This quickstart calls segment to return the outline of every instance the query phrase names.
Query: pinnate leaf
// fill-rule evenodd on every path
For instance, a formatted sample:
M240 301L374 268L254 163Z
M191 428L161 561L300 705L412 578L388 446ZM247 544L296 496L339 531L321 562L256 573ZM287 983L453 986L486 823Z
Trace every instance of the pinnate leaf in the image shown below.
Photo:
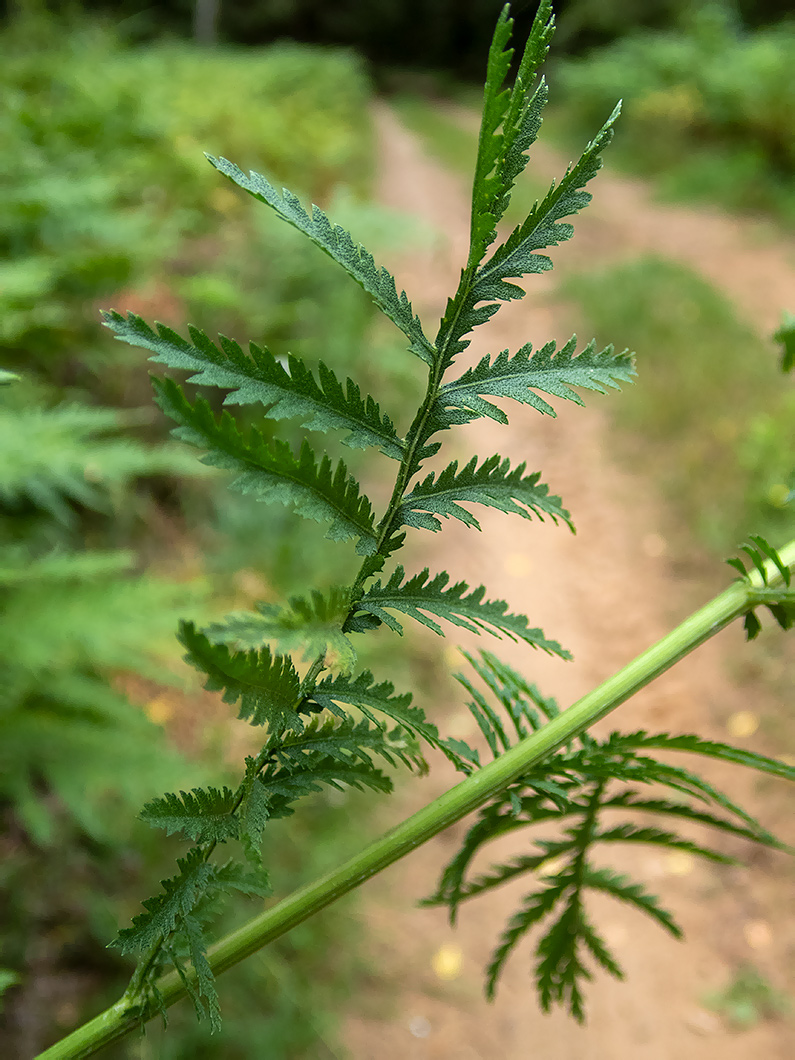
M167 379L153 379L157 403L180 426L173 432L184 441L209 450L202 462L237 473L230 487L264 502L279 502L291 506L300 515L316 521L332 521L326 537L341 541L358 537L357 551L367 555L376 549L373 516L369 500L360 494L357 482L349 475L343 460L334 467L326 454L319 462L305 439L296 458L288 444L277 439L269 444L255 428L247 440L229 413L224 411L217 422L208 403L200 396L192 406L178 385Z
M303 768L309 755L323 755L345 763L356 761L370 764L372 754L382 757L393 766L398 759L411 768L422 766L415 741L407 737L406 726L400 725L390 731L383 722L372 719L369 715L359 720L341 713L335 702L344 702L343 696L331 696L321 693L323 705L332 712L332 716L316 717L300 732L286 734L278 740L274 738L266 745L274 761L284 764L294 762ZM345 684L347 678L327 679L332 685L340 681Z
M580 985L581 980L592 978L579 956L580 942L583 934L582 911L580 904L572 897L564 907L558 918L540 940L536 949L538 960L536 977L542 1011L548 1012L554 1003L566 1005L572 1017L578 1022L584 1022L584 1001Z
M124 954L148 949L160 939L169 936L176 926L180 918L190 914L196 904L215 882L215 867L206 862L201 848L194 847L184 859L178 859L179 872L172 878L161 881L162 893L143 901L145 911L133 918L132 926L120 931L114 943Z
M527 344L511 357L506 349L492 360L487 354L475 368L468 369L461 377L442 386L435 413L442 426L483 416L508 424L508 419L504 412L484 397L509 398L533 407L542 413L555 416L554 408L538 394L543 393L583 405L582 397L572 388L577 387L605 393L607 387L618 388L619 381L630 381L635 373L632 358L626 353L616 354L610 345L598 353L593 342L576 356L576 337L572 337L559 351L553 341L534 353L531 345Z
M330 221L320 208L313 204L310 215L295 195L283 188L281 196L264 176L253 171L248 175L226 159L207 156L212 165L234 183L260 201L270 206L281 218L306 235L342 267L371 296L382 311L410 340L409 349L428 364L434 364L435 350L424 334L421 324L404 291L398 295L394 278L385 268L376 266L372 256L362 245L355 242L349 232Z
M218 887L236 890L245 895L260 897L268 897L272 892L267 873L260 866L255 869L230 860L226 863L217 867L215 875L215 881Z
M354 448L377 446L388 456L400 460L404 447L389 417L382 414L376 402L370 396L363 400L359 387L349 379L342 385L332 370L321 362L318 366L319 383L301 360L290 354L283 363L266 348L252 342L247 355L234 340L219 335L219 347L203 332L189 325L190 342L165 325L156 322L156 331L134 314L104 313L105 322L120 340L154 351L153 361L195 373L187 380L194 384L229 389L224 405L264 404L268 417L275 419L299 417L302 425L311 430L343 429L349 433L342 441Z
M184 622L180 630L180 640L188 650L187 661L207 676L205 688L212 691L222 691L224 703L239 704L239 718L250 721L254 725L266 725L278 731L288 728L301 727L302 721L298 711L300 681L291 660L285 656L272 656L267 647L246 652L232 652L224 645L214 643L191 623Z
M495 949L486 971L486 995L490 1000L495 996L497 982L508 958L519 943L531 929L547 916L560 898L562 888L560 881L556 878L541 890L525 897L522 906L511 918Z
M286 606L260 602L256 611L231 612L221 623L212 624L203 631L213 643L225 643L241 648L258 648L268 641L275 641L284 652L302 651L305 658L314 658L322 653L326 655L326 665L336 667L345 672L350 671L355 663L356 655L350 640L340 629L349 611L349 590L338 586L323 594L314 590L309 597L291 597Z
M188 975L180 974L193 1003L197 1016L200 1020L206 1015L214 1032L218 1032L222 1025L220 1005L213 974L206 954L207 945L202 925L196 917L188 915L181 919L181 933L187 942L195 977L195 982Z
M694 734L684 734L672 735L665 733L650 733L640 730L621 737L627 744L638 749L651 749L688 752L738 764L795 782L795 766L761 754L719 742L706 740Z
M191 792L169 793L146 804L140 814L141 818L152 826L165 829L167 834L178 832L198 843L213 841L219 843L238 836L238 824L233 812L235 808L235 795L227 786L222 789L211 787L206 789L194 788Z
M350 760L342 762L332 755L310 755L298 766L289 768L280 763L264 771L257 781L264 789L270 818L285 817L293 813L293 803L309 794L321 791L324 785L341 791L345 785L361 790L368 789L382 793L389 793L394 789L390 778L370 762Z
M601 154L612 138L614 124L620 112L618 105L595 138L586 147L578 162L570 167L557 186L553 183L544 199L537 202L524 222L516 227L508 238L478 270L467 301L473 309L477 303L516 299L525 296L522 288L508 280L529 274L543 272L552 267L550 259L538 252L570 239L573 234L573 227L561 219L581 211L591 200L591 194L582 190L601 168Z
M312 697L319 706L334 712L337 703L345 703L357 707L369 718L373 717L372 710L388 716L402 727L441 751L459 768L467 769L472 757L462 756L462 751L472 753L470 749L443 739L435 725L428 721L423 710L417 706L412 706L412 695L407 693L395 696L392 682L375 683L371 671L365 671L354 677L344 675L326 678L316 686Z
M479 633L484 630L499 638L502 634L564 658L571 657L557 642L546 639L541 630L529 627L526 616L509 613L505 601L484 601L485 587L481 586L469 592L466 582L458 582L446 589L449 577L444 571L429 580L428 568L403 582L405 572L402 566L398 566L386 584L382 585L380 580L374 583L355 604L357 609L374 615L397 632L402 632L402 626L388 611L394 610L410 616L442 636L442 627L429 614L442 618L457 626Z
M496 236L496 226L508 204L513 183L527 163L526 152L535 140L541 123L541 111L547 98L544 84L530 97L529 88L548 52L554 25L549 0L541 0L512 90L504 88L514 51L508 47L513 26L506 7L500 14L489 51L482 118L473 186L471 251L469 261L477 264Z
M494 454L477 467L477 458L473 457L459 472L457 460L453 462L437 476L432 474L415 486L402 503L399 516L403 524L438 531L442 524L436 516L453 517L480 530L479 521L460 502L480 503L507 513L519 514L528 519L533 515L543 520L543 513L549 514L556 523L559 518L571 525L570 515L562 506L560 498L550 494L548 486L540 482L539 472L524 476L526 465L522 463L510 471L510 461Z
M630 903L653 918L674 937L681 938L682 932L669 912L661 907L655 896L646 891L642 885L631 881L624 875L607 868L586 865L583 876L583 884L589 888L603 891L622 901Z

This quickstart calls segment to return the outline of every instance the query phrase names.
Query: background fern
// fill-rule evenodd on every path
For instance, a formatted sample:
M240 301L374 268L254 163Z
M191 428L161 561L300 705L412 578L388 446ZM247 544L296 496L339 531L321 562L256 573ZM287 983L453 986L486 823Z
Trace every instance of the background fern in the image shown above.
M204 606L202 586L136 574L137 558L133 550L106 547L123 528L114 516L120 504L134 511L133 493L139 482L193 471L179 446L147 447L122 432L126 416L114 410L72 404L47 408L27 381L4 388L0 395L0 808L5 838L0 925L4 958L22 989L7 1006L12 1024L20 1004L43 1030L49 1019L27 991L38 973L31 938L48 938L54 972L69 965L69 952L81 951L106 978L119 974L119 961L108 959L104 947L127 877L136 877L135 865L153 867L160 852L136 832L134 816L141 802L188 769L183 757L164 741L162 730L122 691L129 678L175 682L171 630L186 608L200 614ZM58 940L48 934L52 923L60 924Z

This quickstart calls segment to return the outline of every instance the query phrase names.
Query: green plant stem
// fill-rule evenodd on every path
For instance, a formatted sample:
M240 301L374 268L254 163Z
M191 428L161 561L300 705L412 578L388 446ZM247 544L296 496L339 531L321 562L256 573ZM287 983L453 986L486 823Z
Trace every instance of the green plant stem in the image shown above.
M217 942L208 951L209 964L217 976L287 932L483 805L548 755L582 733L758 602L760 591L775 590L783 585L781 573L772 562L766 564L767 585L755 569L745 579L734 583L613 676L527 738L385 834L335 870L305 886ZM65 1060L93 1055L99 1048L118 1040L158 1013L152 1003L143 1012L124 998L41 1054L38 1060ZM184 997L187 990L176 972L170 972L155 984L166 1008ZM778 552L785 566L795 572L795 540Z

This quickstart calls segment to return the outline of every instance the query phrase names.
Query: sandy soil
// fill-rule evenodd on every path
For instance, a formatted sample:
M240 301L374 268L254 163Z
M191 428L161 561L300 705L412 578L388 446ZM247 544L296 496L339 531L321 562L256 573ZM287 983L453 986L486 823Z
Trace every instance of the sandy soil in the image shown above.
M657 888L686 931L686 943L677 943L640 915L604 902L593 912L628 975L624 984L598 975L588 993L589 1021L583 1029L560 1013L544 1017L536 1007L529 946L520 947L504 977L495 1004L482 999L482 968L499 931L523 894L521 884L464 906L457 930L449 929L443 911L417 909L414 901L429 891L463 831L463 824L431 842L369 885L364 897L371 986L350 1002L344 1037L352 1060L636 1060L743 1060L754 1055L779 1060L795 1055L795 1022L770 1018L743 1032L730 1028L704 1004L705 994L725 986L744 963L752 963L777 989L791 991L795 952L795 920L787 915L795 890L793 863L785 856L718 842L747 861L748 867L727 869L649 851L617 852L610 862ZM564 705L573 701L667 631L692 597L660 534L661 508L652 482L617 467L610 457L604 403L612 398L593 398L586 409L560 402L556 421L514 405L510 430L484 419L464 429L445 452L446 457L499 452L537 468L574 515L578 536L556 527L479 510L482 535L457 523L413 542L417 562L487 586L491 598L502 597L575 653L575 664L565 664L515 646L487 643ZM793 251L770 240L764 230L713 214L652 204L643 184L603 173L594 185L595 203L576 222L576 238L553 255L557 269L649 251L686 261L726 291L763 335L769 334L795 289ZM421 255L390 263L425 320L439 315L466 253L469 205L464 184L433 163L385 106L377 114L381 148L380 201L416 215L445 237ZM728 675L727 659L743 645L739 626L725 632L616 713L609 725L690 731L725 740L727 717L750 706ZM570 336L565 308L554 299L554 274L533 278L526 299L507 308L474 340L471 356ZM709 773L795 842L785 791L739 770ZM441 765L426 780L407 785L390 806L390 814L409 814L455 780ZM445 730L465 734L469 718L459 705L435 711ZM541 150L534 161L543 176L562 173L561 159ZM442 979L433 968L441 950L460 971L453 979ZM520 839L499 853L521 850Z

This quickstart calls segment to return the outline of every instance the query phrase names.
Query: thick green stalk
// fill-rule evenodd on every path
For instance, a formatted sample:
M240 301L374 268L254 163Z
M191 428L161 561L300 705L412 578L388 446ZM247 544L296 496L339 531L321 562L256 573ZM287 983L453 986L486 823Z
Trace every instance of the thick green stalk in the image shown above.
M762 577L754 569L746 581L737 581L596 689L527 738L385 834L335 870L310 883L217 942L208 952L209 962L216 976L287 932L453 824L479 808L555 750L583 732L758 602L768 598ZM89 1056L108 1044L119 1039L158 1013L153 1005L142 1014L123 999L40 1055L39 1060L68 1060ZM185 997L186 989L175 971L163 976L156 984L166 1007ZM782 585L781 574L772 562L767 562L767 589L774 590ZM785 566L795 572L795 540L778 552Z

